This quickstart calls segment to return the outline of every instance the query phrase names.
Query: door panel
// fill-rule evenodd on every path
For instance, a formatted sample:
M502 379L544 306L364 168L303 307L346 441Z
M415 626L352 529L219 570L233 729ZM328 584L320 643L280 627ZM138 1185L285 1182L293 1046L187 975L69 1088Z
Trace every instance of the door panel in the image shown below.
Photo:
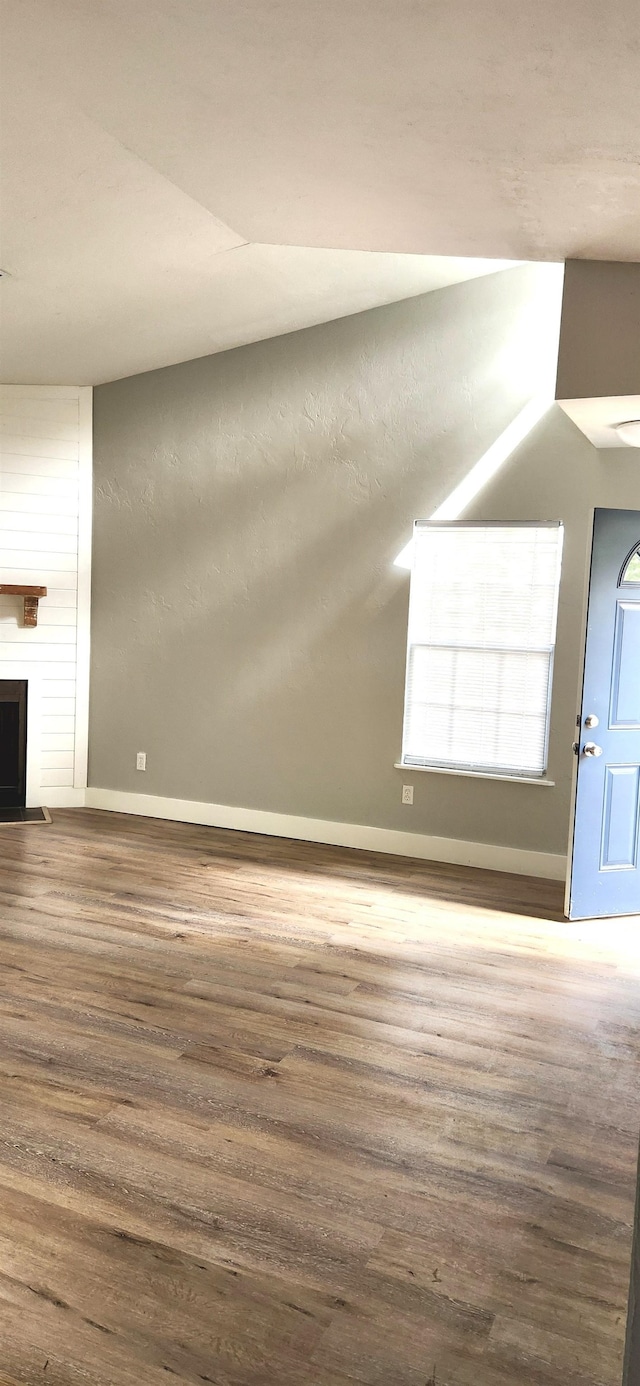
M637 867L637 848L638 790L640 766L610 766L606 766L603 834L601 860L601 869L630 869Z
M596 510L592 546L582 700L577 744L579 752L576 782L572 849L567 904L569 918L582 918L640 913L639 823L640 819L640 580L640 560L633 557L640 546L640 511Z
M640 602L617 601L616 610L610 725L612 729L623 728L640 728L640 680L638 676L638 652L640 648Z

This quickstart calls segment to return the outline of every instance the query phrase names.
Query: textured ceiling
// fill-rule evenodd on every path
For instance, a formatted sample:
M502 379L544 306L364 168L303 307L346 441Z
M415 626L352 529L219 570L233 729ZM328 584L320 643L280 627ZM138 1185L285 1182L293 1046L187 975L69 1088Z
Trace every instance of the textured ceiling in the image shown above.
M640 182L637 163L640 116L640 48L637 0L538 0L531 6L484 0L184 0L5 0L3 7L3 264L12 276L2 287L5 378L102 379L212 350L429 289L429 264L369 259L287 258L284 247L506 260L640 259ZM280 247L279 255L266 253L264 242Z

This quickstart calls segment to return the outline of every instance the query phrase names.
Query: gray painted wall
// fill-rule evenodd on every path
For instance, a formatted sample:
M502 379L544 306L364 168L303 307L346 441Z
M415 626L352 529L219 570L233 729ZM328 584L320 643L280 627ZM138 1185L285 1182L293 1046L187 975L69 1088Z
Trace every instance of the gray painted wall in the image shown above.
M566 849L583 594L590 511L595 504L640 506L640 454L598 454L556 405L468 512L475 519L563 519L567 525L554 696L550 767L556 789L394 770L400 749L409 575L391 566L418 516L428 516L510 422L555 364L558 319L548 296L548 266L522 268L244 348L103 386L95 391L95 490L90 785L185 798L556 852ZM402 781L415 784L414 807L400 805ZM135 772L136 750L148 753L148 773Z
M640 264L579 260L567 262L565 270L562 328L560 336L556 398L565 399L636 395L640 394Z

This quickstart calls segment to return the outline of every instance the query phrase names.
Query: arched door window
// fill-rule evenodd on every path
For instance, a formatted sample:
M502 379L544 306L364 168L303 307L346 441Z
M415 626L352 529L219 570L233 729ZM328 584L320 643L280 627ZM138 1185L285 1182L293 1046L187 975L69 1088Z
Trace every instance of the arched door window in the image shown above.
M640 543L631 552L626 558L621 570L618 585L624 587L640 587Z

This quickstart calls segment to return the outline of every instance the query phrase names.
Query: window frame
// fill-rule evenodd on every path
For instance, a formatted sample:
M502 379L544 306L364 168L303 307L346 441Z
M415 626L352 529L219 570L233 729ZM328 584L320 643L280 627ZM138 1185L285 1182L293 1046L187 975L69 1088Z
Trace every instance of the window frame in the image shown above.
M617 585L620 590L625 588L636 589L640 586L640 579L628 579L624 576L634 557L640 556L640 544L637 542L627 555L621 567Z
M430 761L424 764L417 764L405 759L405 727L407 712L407 695L409 684L410 663L414 648L423 642L411 642L409 638L410 605L408 617L404 685L402 738L402 748L399 760L395 762L395 768L405 772L436 773L553 787L555 782L548 777L548 766L555 657L564 536L564 522L560 520L436 520L414 520L413 545L418 528L451 529L553 529L560 530L558 575L553 645L540 646L537 652L550 654L545 718L544 763L539 775L529 769L522 771L512 767L487 766L480 762ZM509 652L519 653L519 646L504 647ZM413 581L413 556L409 581ZM472 647L448 645L450 649Z

